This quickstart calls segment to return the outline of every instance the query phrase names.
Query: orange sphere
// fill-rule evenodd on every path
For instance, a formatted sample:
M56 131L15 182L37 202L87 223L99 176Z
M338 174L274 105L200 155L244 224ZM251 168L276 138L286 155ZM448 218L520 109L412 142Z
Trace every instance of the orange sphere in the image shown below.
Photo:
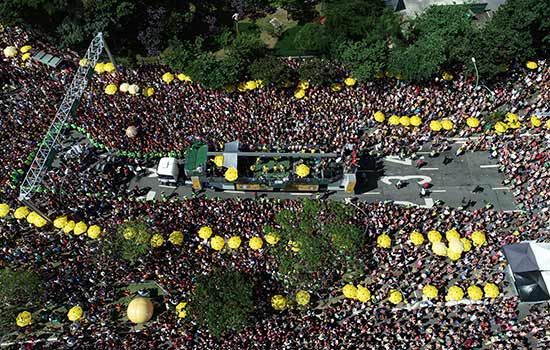
M149 298L137 297L130 302L127 309L127 316L130 321L137 324L144 323L151 319L154 309L153 305Z

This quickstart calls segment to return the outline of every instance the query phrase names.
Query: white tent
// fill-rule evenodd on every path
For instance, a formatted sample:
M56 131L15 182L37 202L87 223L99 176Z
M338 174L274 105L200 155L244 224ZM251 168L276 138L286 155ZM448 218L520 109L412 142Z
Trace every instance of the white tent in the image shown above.
M550 271L550 243L538 243L530 242L529 244L534 256L539 270L544 271Z

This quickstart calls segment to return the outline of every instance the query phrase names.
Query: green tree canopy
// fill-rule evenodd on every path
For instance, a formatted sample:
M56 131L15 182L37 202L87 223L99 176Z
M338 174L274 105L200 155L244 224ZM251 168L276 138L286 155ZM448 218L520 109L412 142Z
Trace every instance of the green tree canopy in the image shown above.
M332 63L325 59L318 58L314 58L308 60L301 65L298 69L298 73L300 80L308 80L314 85L319 85L331 83L335 81L338 76L338 72L335 67Z
M412 45L406 48L396 49L392 53L389 71L396 76L400 76L403 79L411 81L425 81L429 79L440 71L441 67L445 61L444 48L445 43L443 39L437 35L426 36L416 42Z
M238 332L246 326L249 317L254 310L253 295L253 286L251 282L243 273L236 271L225 271L218 269L208 275L199 277L197 281L195 291L191 298L188 308L190 315L196 319L200 324L206 326L215 337L219 337L230 332Z
M188 73L194 80L198 81L207 88L220 89L239 80L243 66L240 57L231 54L227 55L222 59L218 59L212 54L208 52L203 52L194 59L190 64L188 68Z
M307 23L300 29L294 38L295 47L308 52L322 52L327 48L329 43L329 39L325 32L325 27L317 23Z
M317 201L305 200L301 211L283 210L276 214L276 223L278 227L267 226L263 229L267 233L277 233L280 237L280 242L273 248L279 272L284 275L283 282L293 289L315 289L330 285L335 282L329 276L331 271L348 271L353 268L353 262L357 251L362 248L365 238L364 234L355 226L349 223L354 214L353 208L338 202L321 203Z
M349 41L343 42L338 48L335 55L340 62L342 62L351 75L356 79L364 81L373 79L376 74L384 72L385 67L388 57L388 51L389 51L385 42L380 40L373 42L366 39L361 41L353 42Z
M6 268L0 270L0 303L14 305L30 303L36 303L40 297L42 290L41 291L42 282L39 275L32 271L20 270L16 271Z
M341 40L345 39L354 40L360 40L376 27L378 20L384 11L385 7L383 0L331 0L327 2L327 7L325 12L327 32L333 40Z
M252 79L257 80L262 80L266 84L270 83L274 84L282 82L286 80L292 80L292 71L288 65L287 65L278 58L271 56L267 56L255 61L250 65L249 69L249 73Z
M148 253L150 246L150 241L152 234L148 226L145 222L136 220L137 221L129 221L117 227L117 233L111 238L106 240L104 247L104 254L115 257L119 257L131 264L135 264L139 258L143 257Z

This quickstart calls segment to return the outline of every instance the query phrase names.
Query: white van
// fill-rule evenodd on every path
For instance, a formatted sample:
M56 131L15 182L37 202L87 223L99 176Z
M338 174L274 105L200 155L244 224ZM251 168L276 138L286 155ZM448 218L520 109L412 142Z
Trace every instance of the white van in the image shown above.
M165 157L160 159L158 166L157 171L158 180L160 185L170 186L175 187L178 180L179 174L179 169L178 164L176 159L171 157Z

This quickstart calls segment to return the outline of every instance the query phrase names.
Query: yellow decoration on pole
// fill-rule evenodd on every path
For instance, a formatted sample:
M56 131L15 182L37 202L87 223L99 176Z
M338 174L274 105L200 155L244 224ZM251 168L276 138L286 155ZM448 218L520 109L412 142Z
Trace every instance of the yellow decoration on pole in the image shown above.
M111 73L115 71L115 67L113 63L112 62L108 62L104 64L104 68L105 72L110 73Z
M21 61L26 61L30 59L31 58L31 54L28 52L26 53L24 53L21 58L23 60Z
M193 82L192 81L191 77L185 74L182 73L178 73L180 74L177 74L177 78L181 81L189 82Z
M357 297L357 288L352 284L347 284L342 288L342 292L345 298L352 299L356 299Z
M99 74L101 74L105 72L105 64L100 62L98 62L94 68L94 71Z
M495 298L499 296L500 292L500 291L497 285L493 283L487 283L484 287L484 292L487 298Z
M356 83L356 79L352 78L353 77L349 77L345 79L344 82L345 85L351 87L355 85Z
M443 80L450 81L453 79L453 75L451 73L447 72L443 72L442 77Z
M182 245L184 236L182 232L180 231L173 231L169 236L168 241L174 245L178 245L176 246Z
M199 229L198 236L202 239L209 239L213 232L211 228L208 226L204 226Z
M390 248L391 246L391 238L386 234L381 234L383 235L379 235L377 239L377 246L383 248Z
M536 62L532 61L528 61L526 64L526 67L529 69L534 70L538 68L538 66Z
M105 88L105 93L108 95L114 95L117 91L118 89L116 85L112 84L108 84Z
M453 129L453 125L454 126L452 121L448 119L444 119L441 121L441 125L443 129L449 131Z
M3 51L5 57L9 58L14 57L17 55L17 48L13 46L7 46Z
M428 236L428 240L432 243L441 241L442 237L438 230L430 230L427 235Z
M296 303L303 306L308 304L310 300L310 295L307 291L301 290L296 293Z
M16 318L16 322L17 326L21 327L25 327L32 324L32 315L31 313L27 311L22 311L24 312L19 313L17 317Z
M480 124L480 120L474 117L469 117L468 119L467 117L466 123L469 127L473 128L477 128Z
M476 247L484 245L486 242L486 237L484 233L480 231L474 231L472 234L471 238L473 243Z
M159 234L154 234L151 238L150 240L150 244L152 248L157 248L162 246L164 242L164 238Z
M411 233L409 237L409 241L413 243L415 246L422 245L424 242L424 236L419 232L415 231Z
M222 167L223 165L224 160L224 156L222 155L216 155L213 160L214 164L218 167Z
M434 120L430 122L429 126L431 130L437 132L441 130L442 129L442 125L440 121Z
M87 233L88 237L92 239L96 239L100 236L101 232L101 228L97 225L92 225L88 228Z
M458 286L454 286L450 287L445 298L448 301L457 301L462 300L464 296L464 292L463 289Z
M309 81L300 81L298 84L298 88L303 90L307 90L309 87L310 86Z
M227 181L232 182L238 179L238 171L236 168L232 167L227 169L224 176Z
M357 291L356 296L357 300L364 303L370 301L371 297L371 293L369 289L360 285L357 286Z
M461 257L461 253L459 252L449 251L448 249L447 253L447 257L448 256L450 260L455 261L460 259Z
M242 242L240 237L238 236L234 236L230 237L227 243L228 247L232 249L238 249L240 246Z
M217 251L221 251L224 247L225 244L225 240L220 236L216 235L210 239L210 242L211 248Z
M540 127L542 123L540 119L536 116L534 115L530 117L530 120L532 127Z
M162 75L162 80L166 83L168 84L174 80L174 75L172 73L168 72L167 72Z
M124 93L128 92L130 85L127 83L122 83L121 85L120 83L119 90Z
M452 237L449 241L449 247L448 249L450 253L457 254L461 254L464 250L464 245L462 241L461 240L454 237Z
M403 297L401 293L397 290L394 289L390 290L389 299L389 300L392 304L396 305L402 302L403 301Z
M66 225L63 227L63 231L65 234L69 234L75 227L75 221L71 220L69 221L68 221Z
M333 83L331 86L332 91L335 92L340 92L342 89L342 85L338 83Z
M305 90L303 89L296 89L294 93L294 97L297 99L302 99L305 95Z
M285 297L281 295L274 295L271 299L271 303L272 307L276 310L282 310L286 307L287 303L287 301Z
M399 120L399 123L403 126L408 127L410 124L410 118L407 116L401 116Z
M508 128L507 124L506 124L501 121L497 121L499 122L495 123L494 128L497 134L501 134L506 132Z
M447 241L449 241L453 239L460 239L460 235L457 230L453 228L453 229L448 230L446 233L446 237Z
M438 290L435 286L431 285L427 285L422 288L423 296L427 298L428 299L433 299L437 297L438 295Z
M185 309L186 305L187 307L187 302L181 302L177 304L175 308L178 318L184 318L187 316L187 312Z
M472 285L467 288L467 292L469 299L476 301L481 300L483 297L483 292L480 287L479 287L475 285Z
M470 240L464 237L460 238L460 239L463 244L464 248L464 252L468 252L470 251L472 246Z
M8 204L4 203L1 203L0 206L0 218L2 218L8 215L9 213L10 208Z
M148 87L143 90L143 94L145 97L149 97L153 95L155 93L155 89L152 87Z
M128 89L128 93L132 95L136 95L139 91L139 86L136 84L131 84Z
M88 66L89 62L89 60L85 58L83 58L79 60L79 66L84 67Z
M378 111L374 114L374 119L379 123L380 123L384 122L385 118L384 112Z
M77 223L74 228L74 234L76 235L80 235L86 232L88 227L87 226L83 221L81 221Z
M265 240L268 244L273 245L277 244L280 240L280 235L274 232L273 232L266 234L264 237Z
M253 80L249 81L248 80L245 84L245 88L248 90L253 90L257 88L257 85L255 81Z
M388 123L391 125L395 126L399 125L400 121L400 119L397 115L393 115L389 118Z
M447 256L447 248L444 243L440 241L437 241L432 243L432 252L437 255L440 256Z
M422 123L422 119L417 115L415 115L410 118L410 124L415 127L417 127L421 125Z
M83 314L83 309L79 306L74 306L68 311L67 316L67 317L70 321L74 321L72 322L78 321L82 318Z
M137 232L138 231L134 228L132 227L128 227L126 228L125 229L123 235L126 240L128 240L132 239L136 236Z
M252 237L249 241L249 247L254 250L258 250L262 248L263 246L263 241L260 237L256 236L254 237Z
M30 214L30 210L26 207L24 206L16 209L13 215L14 215L15 218L19 220L25 218Z
M295 171L296 175L297 175L302 178L308 176L310 172L310 168L306 165L305 164L301 164L297 166Z

